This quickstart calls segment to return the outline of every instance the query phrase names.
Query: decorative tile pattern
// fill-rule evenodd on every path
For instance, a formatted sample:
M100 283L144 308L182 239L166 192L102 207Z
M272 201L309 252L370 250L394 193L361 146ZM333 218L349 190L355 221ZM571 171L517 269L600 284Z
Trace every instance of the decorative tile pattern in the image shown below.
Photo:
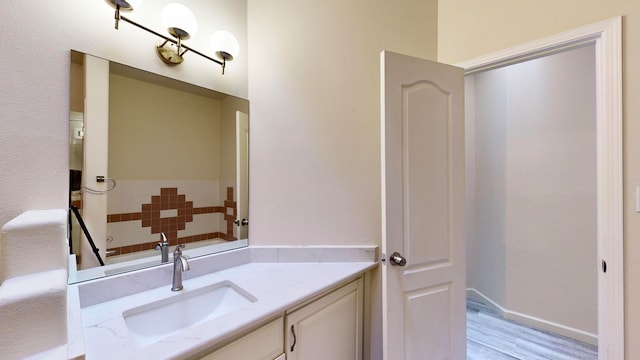
M111 223L131 221L141 221L141 227L150 229L151 234L165 233L170 245L213 239L221 239L229 241L237 240L234 236L234 221L237 216L237 206L233 198L234 194L233 187L227 187L226 198L223 206L193 207L193 201L186 201L186 195L178 193L178 188L160 188L160 195L151 196L151 202L142 204L140 212L112 214L107 214L107 223ZM178 231L186 229L188 223L193 222L193 215L209 214L212 213L222 213L226 224L226 232L214 232L182 237L178 237ZM158 242L152 241L138 244L109 248L109 256L120 255L138 251L154 249ZM173 210L177 210L177 216L167 217L161 217L161 210Z
M227 187L227 199L224 203L223 214L224 212L224 218L227 224L226 233L231 235L233 237L234 226L234 222L237 218L237 204L234 200L234 193L232 187ZM232 209L232 215L229 215L227 209Z
M141 212L142 227L151 227L151 234L160 234L162 231L170 241L177 238L177 231L186 229L186 222L192 222L194 211L192 201L186 201L186 196L183 194L178 194L177 188L162 188L160 196L151 196L151 203L146 204L142 204L142 214ZM169 210L172 209L177 209L177 216L161 218L161 210Z

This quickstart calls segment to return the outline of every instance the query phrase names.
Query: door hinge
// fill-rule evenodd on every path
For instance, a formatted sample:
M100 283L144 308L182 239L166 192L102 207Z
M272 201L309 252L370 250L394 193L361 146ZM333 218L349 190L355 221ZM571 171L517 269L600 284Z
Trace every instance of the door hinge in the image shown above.
M602 270L605 274L607 271L607 264L605 260L604 259L600 261L602 261Z

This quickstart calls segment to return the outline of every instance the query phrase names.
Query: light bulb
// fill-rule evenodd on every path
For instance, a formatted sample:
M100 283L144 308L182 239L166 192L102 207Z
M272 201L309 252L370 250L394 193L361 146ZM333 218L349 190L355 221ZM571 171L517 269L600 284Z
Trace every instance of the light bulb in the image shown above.
M211 42L214 51L219 58L228 61L232 60L238 56L239 50L239 44L235 37L230 33L226 31L217 31L212 35Z
M170 34L176 38L187 39L197 33L197 22L193 13L184 5L177 3L170 3L163 9L162 18L164 24Z

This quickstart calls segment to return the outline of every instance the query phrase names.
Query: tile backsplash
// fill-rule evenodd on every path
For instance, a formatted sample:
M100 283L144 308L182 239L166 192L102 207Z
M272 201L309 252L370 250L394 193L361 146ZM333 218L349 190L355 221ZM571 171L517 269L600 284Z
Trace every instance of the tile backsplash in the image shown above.
M209 181L182 181L172 186L168 181L159 181L159 187L150 186L149 182L131 181L120 181L118 185L118 191L108 197L107 234L109 238L107 245L108 256L119 255L135 252L154 249L160 239L161 232L166 235L170 245L217 239L225 241L236 240L234 220L237 216L237 207L234 195L235 191L233 186L221 186ZM219 193L223 193L225 196L223 200ZM222 187L224 191L214 191Z

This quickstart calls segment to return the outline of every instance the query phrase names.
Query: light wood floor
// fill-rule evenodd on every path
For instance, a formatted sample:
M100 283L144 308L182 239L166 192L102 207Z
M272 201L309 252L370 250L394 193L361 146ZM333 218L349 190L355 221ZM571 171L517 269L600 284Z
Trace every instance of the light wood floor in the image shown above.
M529 360L597 360L597 347L592 345L559 335L531 328L502 318L478 299L470 297L467 300L467 360L493 360L512 359Z

